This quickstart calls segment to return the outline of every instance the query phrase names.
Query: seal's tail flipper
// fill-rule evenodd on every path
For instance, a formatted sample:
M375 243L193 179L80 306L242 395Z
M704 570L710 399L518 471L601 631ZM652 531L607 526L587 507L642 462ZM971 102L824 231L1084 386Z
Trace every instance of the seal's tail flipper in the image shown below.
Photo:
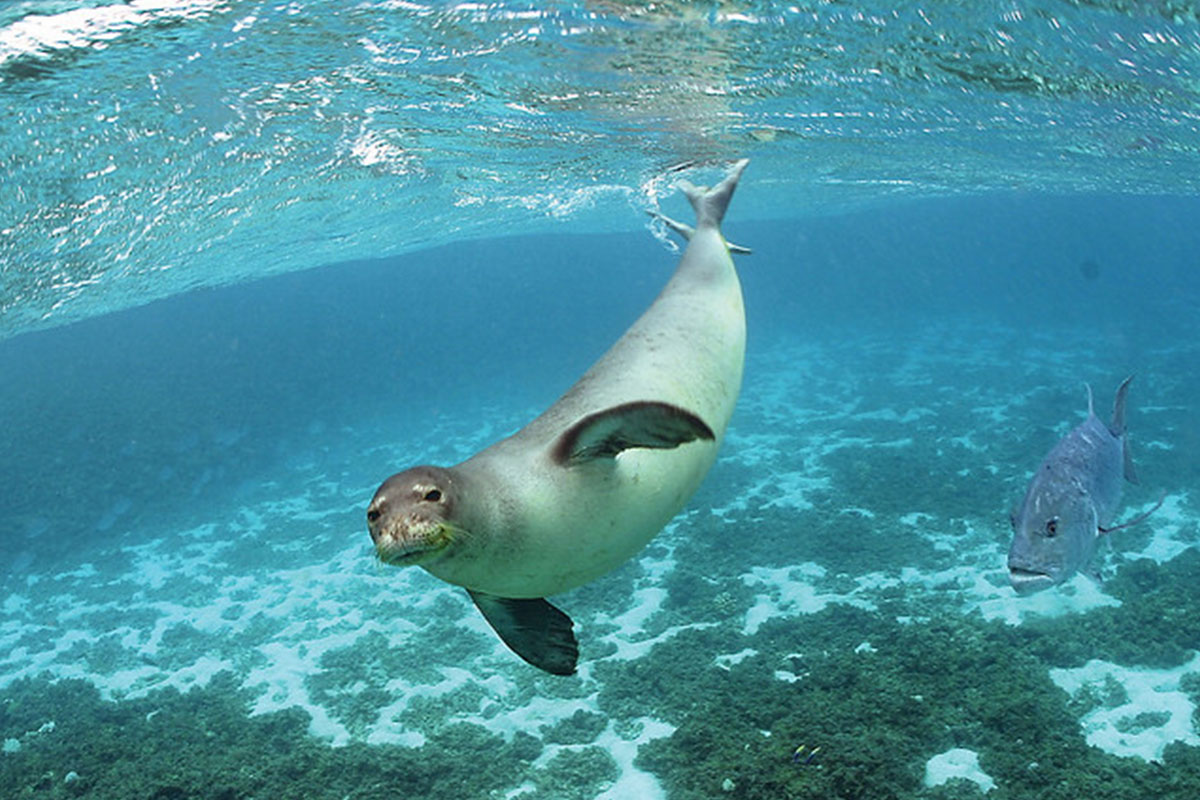
M724 179L712 188L698 187L685 180L680 182L679 186L691 203L697 215L697 228L712 227L719 228L738 182L748 163L748 159L741 159L734 164Z
M557 675L570 675L575 673L578 654L578 643L572 631L573 623L569 616L542 598L524 599L506 598L468 590L469 595L486 620L510 649L528 663L546 672Z

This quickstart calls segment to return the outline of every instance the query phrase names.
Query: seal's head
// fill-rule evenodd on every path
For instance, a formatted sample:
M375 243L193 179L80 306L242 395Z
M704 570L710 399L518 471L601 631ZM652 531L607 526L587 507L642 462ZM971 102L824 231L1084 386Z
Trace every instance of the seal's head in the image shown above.
M444 552L453 540L456 530L450 520L454 511L456 486L452 474L446 469L429 466L418 466L393 475L379 487L367 509L368 528L380 560L385 563L400 566L428 562Z

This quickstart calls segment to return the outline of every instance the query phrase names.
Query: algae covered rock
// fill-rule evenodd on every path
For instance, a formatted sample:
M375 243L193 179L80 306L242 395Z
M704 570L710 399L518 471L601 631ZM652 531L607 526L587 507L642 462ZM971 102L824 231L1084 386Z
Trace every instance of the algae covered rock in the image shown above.
M607 718L602 715L580 709L571 716L551 725L542 726L542 737L546 743L555 744L585 744L593 742L607 726Z

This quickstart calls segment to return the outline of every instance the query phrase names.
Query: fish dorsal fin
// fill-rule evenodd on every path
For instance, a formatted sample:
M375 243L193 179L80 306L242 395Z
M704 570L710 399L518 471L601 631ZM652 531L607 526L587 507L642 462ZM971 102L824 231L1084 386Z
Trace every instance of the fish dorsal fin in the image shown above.
M573 623L569 616L543 598L520 599L500 597L468 590L469 595L486 620L510 649L528 663L551 674L570 675L575 672L578 655L578 644L572 630Z
M1126 416L1127 395L1130 383L1134 376L1130 374L1120 385L1115 395L1112 419L1109 427L1114 436L1120 436L1124 435L1126 428L1125 416Z
M1127 397L1129 386L1134 376L1130 375L1122 382L1117 391L1114 401L1113 415L1109 428L1111 433L1122 440L1123 471L1125 479L1131 483L1138 485L1139 481L1133 463L1126 427L1126 417Z
M714 440L715 435L710 427L696 415L678 406L656 401L636 401L618 405L583 417L564 432L553 446L552 457L557 464L571 466L596 459L612 458L624 450L634 448L670 449L697 439Z

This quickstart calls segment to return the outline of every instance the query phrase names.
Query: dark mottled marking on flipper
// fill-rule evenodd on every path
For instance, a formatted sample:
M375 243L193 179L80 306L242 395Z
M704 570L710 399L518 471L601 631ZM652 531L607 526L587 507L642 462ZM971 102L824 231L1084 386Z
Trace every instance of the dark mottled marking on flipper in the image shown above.
M564 466L570 466L600 458L611 458L626 449L635 448L670 449L697 439L714 440L715 436L711 428L696 415L680 407L656 401L634 401L605 409L582 418L561 435L553 447L551 455L555 462Z
M510 649L528 663L546 672L557 675L570 675L575 673L578 656L578 644L573 632L573 620L543 598L523 599L506 598L468 590L469 595L486 620Z

